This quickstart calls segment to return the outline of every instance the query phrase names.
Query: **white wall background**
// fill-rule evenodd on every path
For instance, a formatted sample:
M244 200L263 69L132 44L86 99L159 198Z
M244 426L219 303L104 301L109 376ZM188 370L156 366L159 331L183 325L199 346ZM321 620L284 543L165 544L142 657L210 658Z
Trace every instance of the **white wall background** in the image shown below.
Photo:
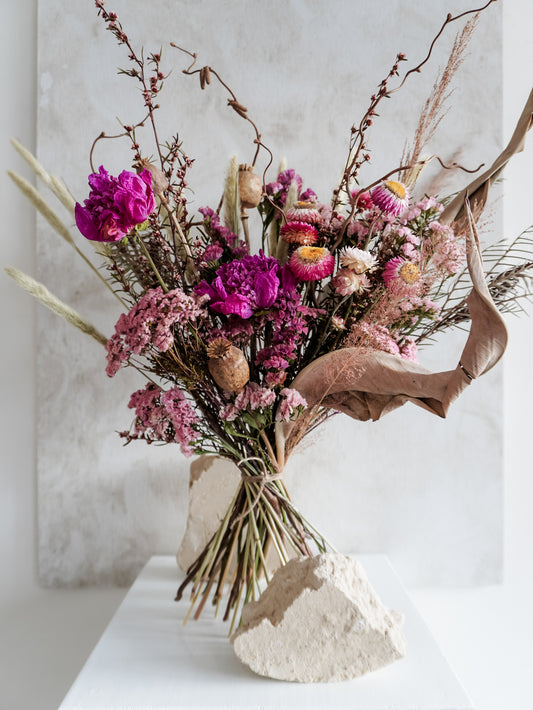
M5 279L0 278L1 365L0 476L0 555L2 574L0 585L0 709L55 708L121 595L112 592L69 595L54 592L52 597L41 592L36 585L35 372L34 304ZM531 691L526 672L532 663L528 632L531 628L530 593L533 589L533 564L530 544L533 539L533 473L530 453L532 380L529 375L533 342L533 329L530 320L509 321L511 340L505 359L505 584L503 597L490 590L459 605L448 595L418 596L441 642L481 710L530 706ZM16 134L31 149L35 144L35 93L36 3L32 0L4 3L0 39L3 98L0 116L0 155L3 168L12 167L14 154L6 140ZM533 6L528 0L504 0L504 62L505 133L508 137L531 85ZM15 193L2 172L0 195L2 210L2 261L34 274L34 221L24 200ZM531 224L533 149L530 135L529 150L514 160L506 175L505 225L509 237ZM484 616L475 616L480 607Z

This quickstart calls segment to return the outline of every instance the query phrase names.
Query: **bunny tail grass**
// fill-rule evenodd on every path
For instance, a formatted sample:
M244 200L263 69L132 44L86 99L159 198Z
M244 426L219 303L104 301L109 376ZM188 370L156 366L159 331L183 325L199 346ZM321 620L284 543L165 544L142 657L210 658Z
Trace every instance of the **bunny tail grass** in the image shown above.
M13 267L6 267L5 271L17 284L35 298L42 304L74 326L103 345L109 340L92 325L85 320L74 310L55 296L42 284L36 281L31 277L17 269Z
M75 203L74 199L62 181L55 176L48 173L31 152L15 139L11 138L11 143L15 149L28 164L34 172L53 193L70 213L74 216Z

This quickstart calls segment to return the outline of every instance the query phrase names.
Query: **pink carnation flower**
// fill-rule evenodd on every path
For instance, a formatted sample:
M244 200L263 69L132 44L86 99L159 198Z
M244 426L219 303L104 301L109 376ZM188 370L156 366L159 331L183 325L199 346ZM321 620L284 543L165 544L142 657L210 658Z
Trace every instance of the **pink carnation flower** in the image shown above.
M293 418L297 418L294 415L298 416L308 406L306 401L296 389L289 388L285 388L280 391L281 400L275 417L276 421L288 421Z
M272 389L264 388L254 382L249 382L237 396L234 402L227 405L223 409L221 413L221 418L227 421L232 421L236 419L241 412L248 410L253 411L270 407L274 402L276 398L276 394Z

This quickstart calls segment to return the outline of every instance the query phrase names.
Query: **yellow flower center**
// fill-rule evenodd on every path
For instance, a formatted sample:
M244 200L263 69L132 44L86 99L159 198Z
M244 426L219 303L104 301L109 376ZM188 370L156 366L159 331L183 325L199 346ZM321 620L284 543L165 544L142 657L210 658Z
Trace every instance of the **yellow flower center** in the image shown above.
M410 262L406 262L399 268L398 274L402 281L407 284L410 285L414 284L419 278L419 271L418 267L414 264Z
M298 253L301 260L306 263L315 264L321 261L327 252L328 250L324 248L320 247L304 246L299 249Z
M406 188L402 183L395 181L388 180L384 182L384 183L389 190L399 199L401 200L405 199L406 195Z
M315 203L310 201L297 201L295 204L296 209L311 209L316 207Z

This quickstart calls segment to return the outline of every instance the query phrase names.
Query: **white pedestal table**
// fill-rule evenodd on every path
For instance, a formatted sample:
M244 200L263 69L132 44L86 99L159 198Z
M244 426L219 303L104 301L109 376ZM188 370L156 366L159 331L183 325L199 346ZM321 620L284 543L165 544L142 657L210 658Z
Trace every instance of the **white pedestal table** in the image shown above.
M273 710L295 708L299 710L341 708L355 710L473 710L473 706L445 660L386 557L382 555L357 555L384 604L405 614L406 658L380 670L357 679L336 683L304 684L275 681L257 676L239 662L228 640L228 625L213 618L211 607L207 605L201 619L182 624L188 609L188 601L174 602L175 592L182 576L173 557L157 556L150 560L131 588L60 707L65 710L190 710L198 708L224 710Z

